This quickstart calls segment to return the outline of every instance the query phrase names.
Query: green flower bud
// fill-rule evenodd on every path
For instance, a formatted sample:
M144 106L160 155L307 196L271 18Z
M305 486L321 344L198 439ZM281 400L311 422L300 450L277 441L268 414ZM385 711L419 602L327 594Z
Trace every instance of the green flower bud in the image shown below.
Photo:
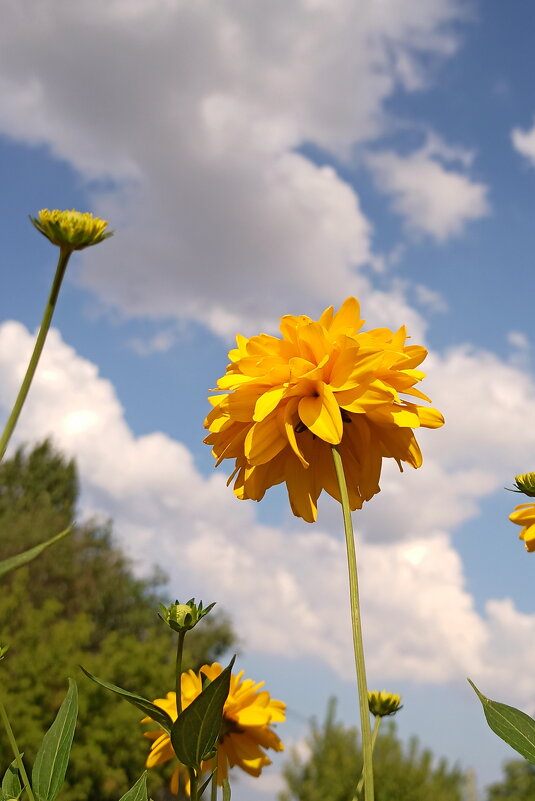
M395 714L398 710L402 708L401 701L401 696L393 693L389 693L385 691L368 691L368 702L370 713L377 717L383 717Z
M197 606L194 599L190 599L187 603L181 603L177 600L173 603L166 607L160 604L160 618L176 632L184 632L192 629L215 605L215 602L204 608L201 600Z
M65 250L80 250L98 243L111 236L112 232L105 233L108 222L92 215L91 213L82 213L75 210L67 211L41 209L36 218L30 216L31 221L38 231L48 238L51 243Z
M530 497L535 497L535 472L529 472L531 473L520 474L515 477L515 485L516 489L512 491L520 492Z

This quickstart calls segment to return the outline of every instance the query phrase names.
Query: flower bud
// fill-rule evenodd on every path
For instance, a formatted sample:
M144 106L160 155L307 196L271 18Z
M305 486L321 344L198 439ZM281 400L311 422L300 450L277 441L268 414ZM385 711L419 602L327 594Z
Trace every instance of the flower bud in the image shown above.
M402 708L401 701L401 696L393 693L389 693L385 691L368 691L368 703L370 712L376 717L383 717L395 714L398 710Z
M98 243L111 236L113 232L105 233L108 222L92 215L91 213L82 213L75 210L67 210L63 211L43 209L38 212L37 218L30 216L31 221L38 231L48 238L51 243L67 251L80 250Z
M187 603L181 603L177 600L173 603L166 607L160 604L160 618L176 632L185 632L193 628L199 621L203 617L210 612L215 605L215 602L204 608L201 600L197 606L194 599L190 599Z
M516 491L521 492L530 497L535 497L535 472L529 472L531 473L520 474L515 477L515 483Z

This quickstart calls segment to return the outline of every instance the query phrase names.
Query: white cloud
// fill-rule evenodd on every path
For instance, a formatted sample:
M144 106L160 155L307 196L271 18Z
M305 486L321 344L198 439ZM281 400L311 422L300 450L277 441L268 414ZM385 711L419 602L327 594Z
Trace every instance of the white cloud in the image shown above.
M447 168L434 157L435 152L444 157L447 151L434 145L431 149L423 148L407 156L401 156L391 151L376 152L368 155L367 161L379 189L391 196L393 209L404 218L408 227L415 232L428 234L440 242L461 233L468 222L485 216L491 212L487 199L487 188L484 184L475 182L461 172ZM460 157L454 154L456 160ZM451 152L447 160L451 159Z
M237 501L225 484L224 470L205 479L197 470L188 448L160 432L136 438L127 424L111 383L99 377L97 367L80 357L52 331L17 432L17 441L34 441L50 434L63 451L77 458L81 475L83 509L115 519L117 533L140 569L156 560L171 573L173 594L216 599L231 612L249 651L327 662L339 675L351 676L352 665L347 605L344 545L330 533L328 505L323 505L319 525L298 528L267 526L257 520L254 505ZM383 493L368 506L375 516L363 514L357 525L367 534L360 544L361 582L370 670L383 680L396 677L425 682L446 682L470 674L484 678L488 690L507 691L510 698L533 693L528 681L535 668L535 656L526 644L526 634L535 628L535 615L521 614L509 600L488 600L485 617L478 613L465 584L462 565L447 532L476 512L482 497L489 493L499 470L491 464L509 465L534 446L531 442L517 442L517 411L523 409L532 419L533 383L513 368L483 354L462 349L435 360L433 391L445 401L445 387L455 388L465 377L464 398L469 397L475 408L464 424L460 411L464 401L452 391L448 397L449 430L429 433L425 447L427 466L403 476L403 491L395 496L395 517L389 517L388 493L396 492L392 477L385 476ZM0 326L0 372L3 390L2 417L15 393L34 340L22 325L10 321ZM390 529L387 540L375 535L382 525ZM519 663L526 681L517 682ZM331 529L340 532L339 518Z
M357 280L356 271L371 259L371 228L352 189L331 169L320 167L295 151L305 142L345 156L355 144L379 135L385 122L383 103L401 86L410 91L425 84L433 58L447 58L457 47L452 25L464 16L457 0L409 0L405 3L343 0L278 0L267 2L183 0L55 0L45 8L39 0L28 0L23 5L11 3L4 9L0 34L0 131L26 143L44 143L88 178L105 178L106 192L93 185L95 210L109 217L118 235L89 256L83 279L103 300L128 314L198 318L220 333L259 324L267 328L281 307L318 312L326 293L335 300L370 287Z
M535 166L535 122L531 129L525 130L518 128L514 128L511 133L511 138L513 146L519 153L527 159L531 166Z

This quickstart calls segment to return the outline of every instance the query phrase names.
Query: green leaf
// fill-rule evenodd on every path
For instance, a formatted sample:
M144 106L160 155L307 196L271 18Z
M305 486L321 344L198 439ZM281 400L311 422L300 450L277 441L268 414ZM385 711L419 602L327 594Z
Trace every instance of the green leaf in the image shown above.
M486 719L489 726L494 732L532 764L535 764L535 720L523 712L515 708L489 699L482 694L469 678L469 682L481 701Z
M120 801L147 801L147 772L145 771L133 786L121 797Z
M189 767L200 768L200 764L212 751L216 743L221 728L224 704L229 692L232 666L235 660L234 656L230 663L217 678L213 680L189 706L184 709L175 722L171 730L171 741L176 754L180 762Z
M68 535L72 530L75 524L73 522L68 528L46 541L28 550L7 559L0 561L0 576L10 571L27 564L38 556L46 549Z
M222 801L230 801L231 797L231 789L230 784L228 778L224 780L222 786Z
M199 798L201 798L204 792L214 777L216 771L214 770L203 783L203 784L199 786L198 793Z
M43 739L36 756L32 772L32 788L42 801L54 801L60 790L65 777L78 713L78 696L76 683L69 678L69 688L55 719Z
M97 684L119 695L142 711L146 715L159 724L166 733L170 734L173 724L172 718L162 709L146 699L140 696L136 695L113 684L100 679L94 676L82 666L80 666L85 675Z
M18 798L22 791L22 785L16 760L13 761L8 768L2 780L1 788L5 798Z

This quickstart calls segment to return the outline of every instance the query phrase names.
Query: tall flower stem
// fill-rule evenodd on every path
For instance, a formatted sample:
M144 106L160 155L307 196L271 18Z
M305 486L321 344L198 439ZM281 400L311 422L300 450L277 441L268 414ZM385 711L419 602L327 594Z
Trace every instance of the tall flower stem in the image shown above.
M196 770L190 766L189 770L190 778L190 801L198 801L198 776Z
M181 715L182 709L181 682L182 670L182 666L183 648L186 631L185 630L178 632L178 637L175 668L176 696L177 715Z
M51 322L61 285L72 250L71 248L61 247L60 253L54 278L32 355L25 375L13 408L6 424L0 440L0 461L3 457L17 422L29 390L41 355Z
M374 725L372 733L372 754L374 749L381 722L381 718L378 714L376 717L375 715ZM364 785L364 771L361 776L357 785L356 792L353 801L358 801Z
M2 701L0 701L0 716L14 755L19 772L30 801L35 801L35 799L22 759L5 707Z
M348 566L351 616L354 652L359 701L363 754L364 801L373 801L374 796L372 756L372 744L364 654L358 585L358 577L355 544L347 486L341 456L336 446L332 445L332 454L340 493L343 516Z

